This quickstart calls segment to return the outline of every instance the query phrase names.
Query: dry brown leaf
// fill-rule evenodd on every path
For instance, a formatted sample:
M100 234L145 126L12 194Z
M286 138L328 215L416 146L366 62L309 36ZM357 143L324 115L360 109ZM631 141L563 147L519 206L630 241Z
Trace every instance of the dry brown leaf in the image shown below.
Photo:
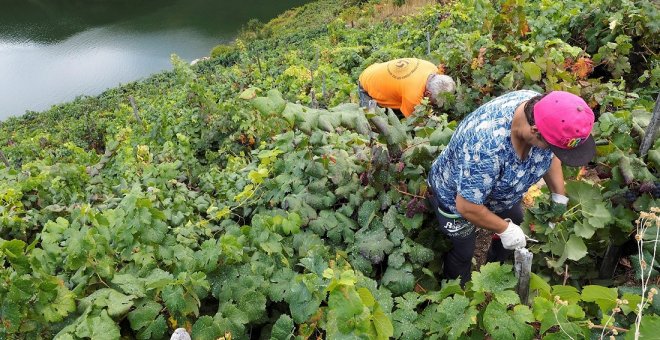
M442 75L446 74L446 65L441 63L437 66L438 70L437 73Z
M472 70L473 69L476 69L481 67L483 66L485 62L484 57L486 52L486 48L485 47L481 47L478 54L477 58L473 58L471 65Z
M572 72L580 79L584 79L594 70L593 61L589 58L585 57L581 57L575 62L571 68Z

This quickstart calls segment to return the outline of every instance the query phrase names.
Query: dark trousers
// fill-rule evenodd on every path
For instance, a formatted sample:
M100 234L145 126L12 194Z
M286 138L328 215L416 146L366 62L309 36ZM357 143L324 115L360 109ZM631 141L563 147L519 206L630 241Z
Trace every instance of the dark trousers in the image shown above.
M369 104L369 102L374 99L364 90L364 89L358 81L358 89L359 103L360 107L367 108L368 108Z
M449 237L453 246L451 250L445 254L443 264L443 279L456 279L460 277L462 286L471 279L471 267L472 259L476 245L476 228L472 227L470 232L461 234L449 231L445 227L447 218L439 213L438 208L448 213L446 208L439 206L438 202L432 194L429 200L439 222L439 230ZM498 238L492 240L487 256L487 262L503 262L513 257L513 251L504 249L501 240ZM495 214L502 218L510 218L512 222L518 224L522 223L523 217L522 205L519 201L511 209ZM466 221L460 217L459 220Z

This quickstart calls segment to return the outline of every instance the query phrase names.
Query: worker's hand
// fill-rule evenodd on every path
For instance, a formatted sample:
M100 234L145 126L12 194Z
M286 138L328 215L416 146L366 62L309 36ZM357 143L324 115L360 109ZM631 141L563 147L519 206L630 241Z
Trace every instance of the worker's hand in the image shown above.
M554 193L552 193L551 196L552 201L555 203L560 204L566 206L569 200L570 199L566 196L560 194Z
M567 210L568 197L556 193L552 193L551 198L550 211L552 212L552 216L548 217L548 219L557 222L561 220L563 215Z
M508 223L508 227L504 232L497 234L500 238L503 246L505 249L512 250L523 248L526 246L526 238L524 233L520 227L514 223L509 219L505 219Z

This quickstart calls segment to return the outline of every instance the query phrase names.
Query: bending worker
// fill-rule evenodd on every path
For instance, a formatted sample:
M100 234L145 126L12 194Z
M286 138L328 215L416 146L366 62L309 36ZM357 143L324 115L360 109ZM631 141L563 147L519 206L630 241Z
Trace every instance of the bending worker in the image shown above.
M476 237L475 226L487 229L496 233L500 239L494 239L488 252L487 261L502 261L510 257L513 250L526 247L526 236L519 226L523 219L521 200L528 188L543 178L551 192L552 200L557 204L567 205L568 199L565 194L562 165L575 166L585 165L595 156L595 142L590 135L594 122L594 114L584 100L573 94L561 91L553 91L543 96L533 91L522 90L509 93L494 99L475 110L460 123L449 143L432 165L428 179L431 195L430 202L438 218L440 230L449 237L454 247L444 256L444 279L461 278L462 285L470 279L472 258L474 253Z
M432 63L424 60L413 58L404 58L382 63L374 64L365 69L359 77L358 88L361 107L367 107L370 100L375 100L379 106L393 109L399 115L406 117L411 115L416 105L420 104L423 97L428 97L432 105L437 105L438 95L443 92L454 92L455 84L451 77L438 74L438 67Z

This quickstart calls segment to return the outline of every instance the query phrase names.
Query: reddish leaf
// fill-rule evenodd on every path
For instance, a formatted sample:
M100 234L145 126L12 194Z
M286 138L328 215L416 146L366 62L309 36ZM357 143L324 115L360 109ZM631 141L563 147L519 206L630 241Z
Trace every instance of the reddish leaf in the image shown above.
M575 75L580 79L584 79L592 72L594 68L591 58L581 57L572 65L571 69L574 75Z

